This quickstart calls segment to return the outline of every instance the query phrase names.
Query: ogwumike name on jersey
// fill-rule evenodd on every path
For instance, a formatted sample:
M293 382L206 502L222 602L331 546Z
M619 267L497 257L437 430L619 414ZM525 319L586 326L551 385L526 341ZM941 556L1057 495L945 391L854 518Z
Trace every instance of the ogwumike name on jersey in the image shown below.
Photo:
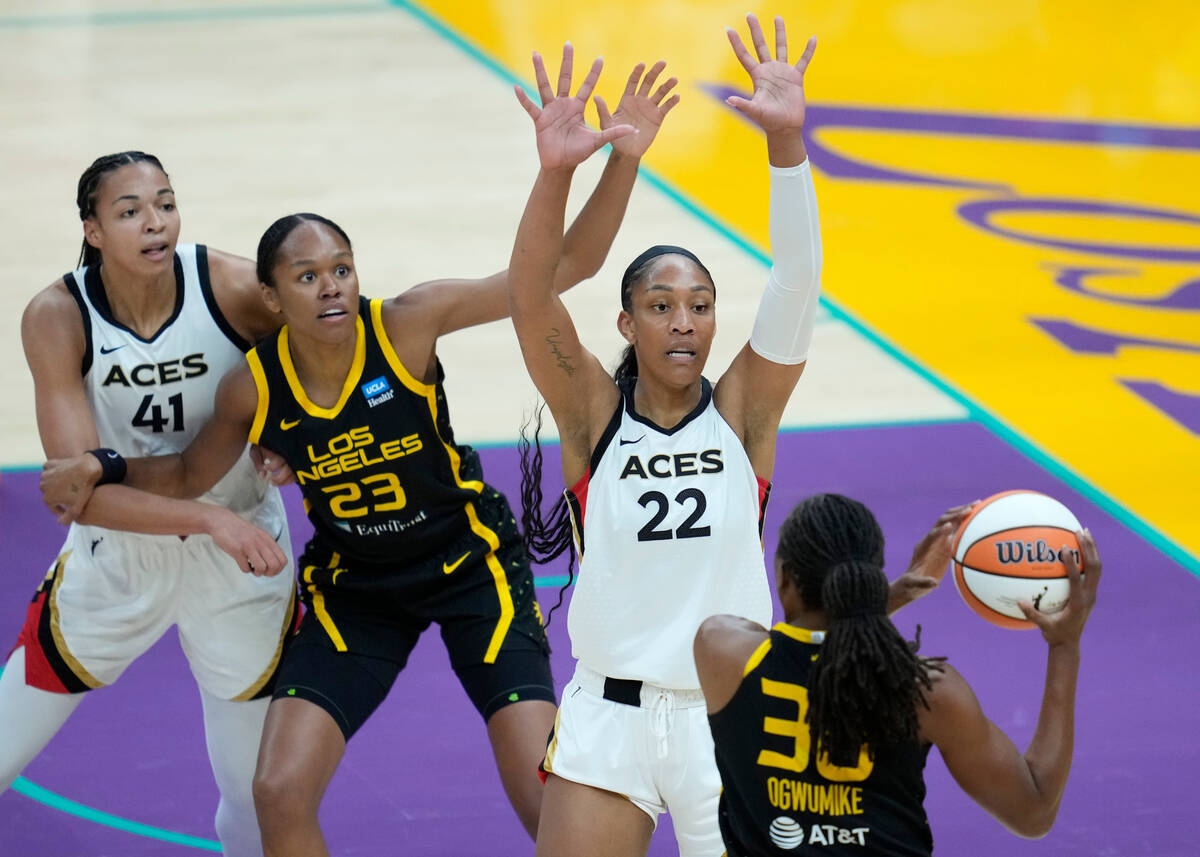
M113 363L100 384L105 387L116 384L126 387L144 387L169 384L205 375L209 370L202 351L181 358L155 363L138 363L127 370L119 363Z

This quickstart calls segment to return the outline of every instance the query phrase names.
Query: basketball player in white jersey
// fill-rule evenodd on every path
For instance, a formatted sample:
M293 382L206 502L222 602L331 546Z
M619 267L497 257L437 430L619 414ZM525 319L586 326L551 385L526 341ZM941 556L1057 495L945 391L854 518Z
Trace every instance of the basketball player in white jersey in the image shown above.
M173 624L200 690L209 755L221 796L215 826L226 856L262 854L251 786L263 721L286 637L296 619L295 583L289 572L291 547L279 491L259 477L245 454L201 502L168 500L112 483L98 487L34 598L16 647L0 677L0 791L6 788L51 739L89 690L111 684ZM78 201L85 239L80 267L35 296L22 319L23 344L34 379L39 432L49 459L92 451L110 481L117 481L124 457L182 450L212 413L215 388L226 371L244 362L244 350L279 324L260 299L253 263L198 245L176 245L181 223L170 183L158 159L136 151L101 157L80 178Z
M716 817L720 782L691 648L700 622L714 613L733 613L769 626L771 603L760 538L782 411L805 366L819 293L821 254L814 189L802 135L805 107L802 76L816 46L811 39L796 65L789 65L783 21L776 18L775 61L757 19L748 17L757 60L731 29L728 39L755 86L752 99L730 98L729 103L766 132L771 175L770 225L774 262L750 340L714 386L702 375L715 327L713 278L692 252L674 246L654 246L632 262L622 280L619 330L630 345L614 379L581 344L569 314L552 289L571 174L589 152L553 115L554 97L544 71L538 70L543 109L516 93L535 124L541 169L520 226L509 270L511 312L526 364L559 429L568 503L582 564L567 623L578 668L566 687L543 766L547 781L537 847L538 855L645 855L658 814L670 809L682 857L715 857L724 851ZM541 514L526 503L527 540L552 546L564 528L539 529ZM541 470L537 455L521 494L528 499Z

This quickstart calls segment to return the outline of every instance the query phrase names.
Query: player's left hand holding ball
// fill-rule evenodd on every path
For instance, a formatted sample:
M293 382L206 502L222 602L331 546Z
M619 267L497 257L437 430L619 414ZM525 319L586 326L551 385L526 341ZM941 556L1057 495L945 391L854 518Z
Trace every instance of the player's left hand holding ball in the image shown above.
M1064 608L1053 613L1044 613L1037 609L1028 601L1021 601L1017 603L1026 618L1040 629L1049 647L1078 645L1085 624L1095 603L1097 590L1102 568L1097 548L1089 530L1083 529L1076 533L1083 565L1081 570L1071 550L1061 551L1061 559L1067 570L1069 583L1069 596Z

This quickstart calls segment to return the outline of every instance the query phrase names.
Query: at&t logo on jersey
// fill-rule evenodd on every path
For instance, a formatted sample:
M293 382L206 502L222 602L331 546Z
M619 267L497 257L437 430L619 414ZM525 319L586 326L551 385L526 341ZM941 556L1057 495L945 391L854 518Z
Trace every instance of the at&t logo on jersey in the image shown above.
M851 845L866 846L866 835L871 831L867 827L845 828L827 824L813 824L809 830L808 839L809 846ZM774 845L782 850L794 850L805 842L805 830L793 817L781 816L773 820L768 829L768 835Z
M390 387L388 380L383 375L364 384L360 388L368 404L371 408L388 401L394 397L394 392Z

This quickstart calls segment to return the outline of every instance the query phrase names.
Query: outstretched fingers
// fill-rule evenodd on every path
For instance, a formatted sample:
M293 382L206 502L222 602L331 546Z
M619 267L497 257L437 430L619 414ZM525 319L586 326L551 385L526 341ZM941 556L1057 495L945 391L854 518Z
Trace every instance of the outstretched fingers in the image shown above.
M579 90L575 97L585 105L589 99L595 87L603 67L603 58L598 57L593 63Z
M640 62L635 65L628 78L623 93L624 96L633 96L637 90L641 76L645 69L645 63Z
M661 60L653 65L642 80L637 92L638 95L645 97L649 96L652 87L666 65L665 61Z
M764 32L756 16L752 14L747 14L747 21L752 39L759 62L765 63L771 61L772 57L766 39Z
M536 122L541 114L541 110L524 91L520 84L514 84L514 90L518 100L529 116Z
M672 77L659 86L650 100L656 105L661 105L669 92L673 88L677 85L679 79ZM674 98L674 102L678 103L679 97L677 94Z
M596 94L593 99L599 119L599 127L603 130L607 129L613 125L614 120L610 110L602 96Z
M775 31L776 53L776 59L782 62L788 62L788 57L787 40L784 20L782 16L777 15L774 19Z
M726 31L728 39L736 57L747 72L751 72L758 64L750 53L743 41L739 33L731 27L726 27Z
M556 97L569 97L573 72L573 46L569 41L564 44L558 80Z
M554 98L553 90L551 88L543 59L539 52L534 51L532 57L535 74L539 95L543 106Z
M593 151L597 150L610 143L616 140L629 135L637 133L637 129L633 125L623 124L603 129L597 136Z
M812 58L815 52L817 44L817 37L814 35L809 38L804 51L800 59L796 62L794 67L803 74Z

